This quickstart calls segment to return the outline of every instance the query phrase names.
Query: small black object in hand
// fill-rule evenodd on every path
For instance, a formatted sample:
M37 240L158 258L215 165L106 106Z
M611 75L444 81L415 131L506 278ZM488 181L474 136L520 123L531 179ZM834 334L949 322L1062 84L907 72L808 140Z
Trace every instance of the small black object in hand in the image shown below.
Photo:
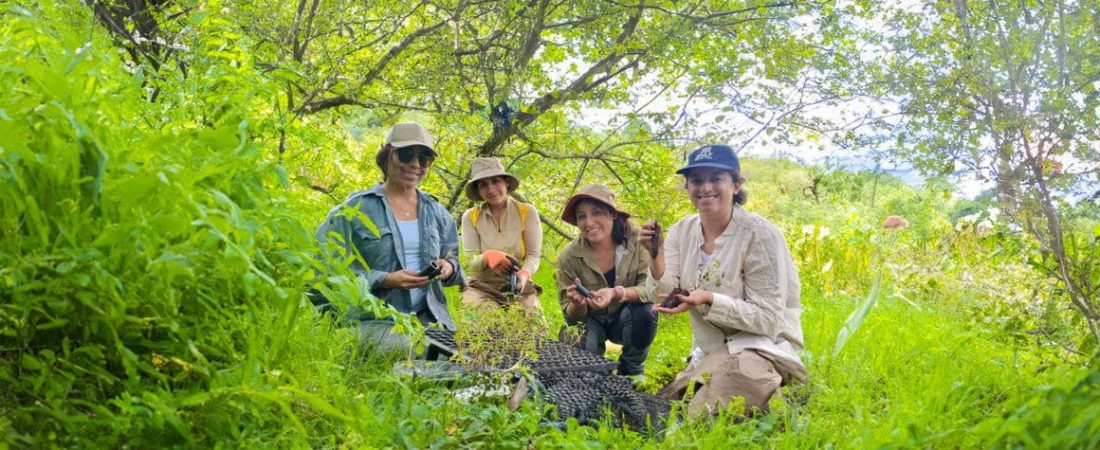
M678 295L682 295L686 296L691 294L688 291L680 288L676 288L669 293L664 302L662 302L660 306L663 308L671 309L679 306L682 302L675 297Z
M422 269L417 275L423 277L433 278L440 275L442 271L441 267L434 260L430 265Z
M514 272L509 274L505 283L502 285L501 290L502 293L507 294L520 295L520 280L517 274Z
M595 297L593 293L581 283L578 281L575 286L578 293L582 296L586 298L593 298Z
M501 288L502 293L507 294L520 295L520 279L517 272L520 270L520 264L517 258L507 254L506 256L511 265L506 281Z

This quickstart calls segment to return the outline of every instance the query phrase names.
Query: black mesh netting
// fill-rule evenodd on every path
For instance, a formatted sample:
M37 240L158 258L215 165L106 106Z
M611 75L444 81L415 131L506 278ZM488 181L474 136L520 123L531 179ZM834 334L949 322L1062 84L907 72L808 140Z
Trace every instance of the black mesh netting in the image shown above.
M590 371L557 371L537 374L536 378L542 385L545 395L557 408L559 419L564 420L570 417L576 418L580 424L588 424L603 418L609 410L612 419L617 426L626 425L637 430L644 430L651 426L655 429L662 429L669 414L670 404L668 400L649 394L636 391L631 380L625 377Z
M607 411L617 427L625 425L637 430L645 430L651 426L656 430L662 429L670 411L670 402L660 397L636 391L630 378L610 374L617 364L598 355L555 341L547 339L539 342L536 347L537 358L526 363L536 375L536 392L543 398L556 406L559 419L563 421L571 417L577 419L580 424L589 424L605 417ZM458 351L453 332L429 328L426 333L429 343L448 355L453 355ZM512 365L516 358L504 355L497 367L503 368Z

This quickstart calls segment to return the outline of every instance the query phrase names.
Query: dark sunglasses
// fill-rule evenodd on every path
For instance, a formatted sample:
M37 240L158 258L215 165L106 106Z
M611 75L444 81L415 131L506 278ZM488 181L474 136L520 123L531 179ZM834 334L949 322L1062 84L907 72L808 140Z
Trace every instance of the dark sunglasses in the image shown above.
M431 150L426 148L410 146L411 147L405 147L397 148L396 152L398 159L401 163L407 164L413 161L414 156L416 155L420 166L427 166L433 163L436 157L435 153Z

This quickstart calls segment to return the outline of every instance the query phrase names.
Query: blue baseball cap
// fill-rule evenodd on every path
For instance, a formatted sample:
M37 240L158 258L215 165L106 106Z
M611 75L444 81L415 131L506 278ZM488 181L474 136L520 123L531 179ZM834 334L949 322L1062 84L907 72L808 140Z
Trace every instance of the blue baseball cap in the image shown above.
M740 166L738 157L730 147L726 145L705 145L691 152L688 159L688 164L675 173L684 174L691 170L704 167L725 170L732 170L740 172Z

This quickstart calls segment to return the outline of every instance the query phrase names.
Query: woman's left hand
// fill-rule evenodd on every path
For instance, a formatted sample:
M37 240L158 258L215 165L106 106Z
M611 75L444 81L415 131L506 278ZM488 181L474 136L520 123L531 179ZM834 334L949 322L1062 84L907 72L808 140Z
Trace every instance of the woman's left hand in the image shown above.
M593 297L588 300L590 307L597 309L605 309L610 305L615 295L615 290L612 288L602 288L593 292Z
M680 304L672 308L667 308L663 307L659 304L655 304L652 309L656 313L675 314L681 313L701 304L711 305L713 301L713 294L709 291L701 289L695 289L687 295L677 295L676 298L680 300Z

